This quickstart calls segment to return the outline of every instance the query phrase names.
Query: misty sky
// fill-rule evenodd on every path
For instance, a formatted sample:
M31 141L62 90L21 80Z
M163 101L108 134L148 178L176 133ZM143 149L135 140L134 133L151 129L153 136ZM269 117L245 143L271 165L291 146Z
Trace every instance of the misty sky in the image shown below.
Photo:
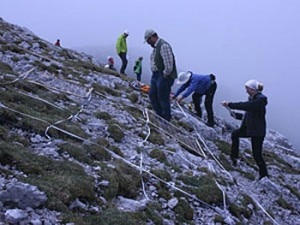
M57 38L61 39L62 46L69 48L84 46L99 46L99 52L102 46L114 46L117 38L126 28L131 33L127 39L130 57L130 48L139 48L147 54L143 57L149 57L152 48L142 42L145 29L151 28L172 45L175 55L177 64L180 69L189 70L202 74L215 73L217 77L218 87L215 105L216 110L220 116L227 114L226 110L221 107L219 102L223 100L245 100L247 96L244 89L244 83L250 79L256 79L265 84L264 93L269 97L269 104L267 110L268 127L276 130L288 137L296 147L300 150L300 141L297 134L300 127L300 92L299 88L300 72L300 0L187 0L153 0L149 1L137 0L87 0L83 1L75 0L0 0L0 16L6 21L27 28L40 37L50 42L54 43ZM150 76L146 70L142 76Z

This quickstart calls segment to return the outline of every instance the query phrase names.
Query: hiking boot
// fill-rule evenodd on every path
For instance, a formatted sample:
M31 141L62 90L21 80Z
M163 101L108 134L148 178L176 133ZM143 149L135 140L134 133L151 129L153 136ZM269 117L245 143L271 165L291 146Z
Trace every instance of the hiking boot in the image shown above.
M199 113L193 112L192 111L192 115L195 116L195 117L200 119L201 120L202 120L201 115L197 114Z
M214 127L215 123L213 122L206 122L205 124L210 127Z
M262 175L259 177L259 181L260 180L264 178L269 178L269 176L267 175Z

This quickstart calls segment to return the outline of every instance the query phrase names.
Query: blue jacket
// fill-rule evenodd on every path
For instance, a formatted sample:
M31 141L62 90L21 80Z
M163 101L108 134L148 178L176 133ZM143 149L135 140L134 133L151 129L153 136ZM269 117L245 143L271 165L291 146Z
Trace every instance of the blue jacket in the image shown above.
M243 115L239 113L235 113L237 118L238 119L242 119L242 123L240 129L245 129L246 133L247 136L252 137L264 137L266 133L266 121L265 117L266 111L266 106L268 102L266 96L259 92L258 93L253 96L254 97L249 97L249 101L243 102L230 103L229 102L228 107L232 109L236 109L245 111L245 114Z
M212 81L210 75L201 75L192 73L190 80L182 85L176 92L174 97L177 97L181 92L185 91L182 95L183 99L184 98L188 97L191 93L195 92L202 95L205 95L212 83Z

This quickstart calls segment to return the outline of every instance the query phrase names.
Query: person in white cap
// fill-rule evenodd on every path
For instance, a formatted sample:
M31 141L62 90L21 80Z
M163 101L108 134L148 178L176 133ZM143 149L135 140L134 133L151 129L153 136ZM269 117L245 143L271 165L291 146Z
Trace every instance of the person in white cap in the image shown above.
M213 109L213 101L214 97L217 87L216 78L214 74L206 75L195 74L190 71L184 72L179 73L178 78L176 83L182 85L177 91L173 97L175 99L179 102L183 99L187 97L192 93L193 93L192 97L195 110L198 117L202 118L202 112L201 108L202 96L205 95L205 103L204 103L207 114L207 120L206 125L212 127L215 125Z
M246 92L247 92L249 96L248 101L232 103L232 102L223 101L222 105L231 109L235 109L245 111L245 114L240 113L232 111L234 117L237 119L243 120L239 129L233 131L231 137L232 141L231 152L231 159L235 167L237 164L237 160L239 153L239 138L246 137L251 137L252 153L254 158L259 168L259 179L264 177L268 177L268 174L265 162L262 155L262 151L263 143L266 132L266 121L265 117L266 113L266 106L268 102L266 96L262 94L263 85L256 80L250 80L245 83Z
M150 29L145 31L144 37L144 41L148 43L153 49L150 59L151 63L151 69L152 73L149 97L153 108L157 114L166 120L170 122L171 117L170 96L171 88L174 83L174 81L177 77L177 71L176 67L175 58L170 44L161 38L159 38L157 34L154 30Z
M129 34L128 30L125 30L119 37L117 40L116 47L117 54L118 54L121 60L122 64L121 69L120 67L120 72L121 74L126 76L125 69L126 71L127 63L128 63L127 56L127 44L126 39L129 35Z

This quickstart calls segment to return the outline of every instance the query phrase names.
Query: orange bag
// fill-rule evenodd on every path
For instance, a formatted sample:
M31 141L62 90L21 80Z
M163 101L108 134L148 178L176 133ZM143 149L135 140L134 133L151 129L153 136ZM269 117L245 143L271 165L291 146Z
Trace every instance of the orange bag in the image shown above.
M141 85L140 90L145 93L149 93L150 89L150 86L145 84L146 85Z

